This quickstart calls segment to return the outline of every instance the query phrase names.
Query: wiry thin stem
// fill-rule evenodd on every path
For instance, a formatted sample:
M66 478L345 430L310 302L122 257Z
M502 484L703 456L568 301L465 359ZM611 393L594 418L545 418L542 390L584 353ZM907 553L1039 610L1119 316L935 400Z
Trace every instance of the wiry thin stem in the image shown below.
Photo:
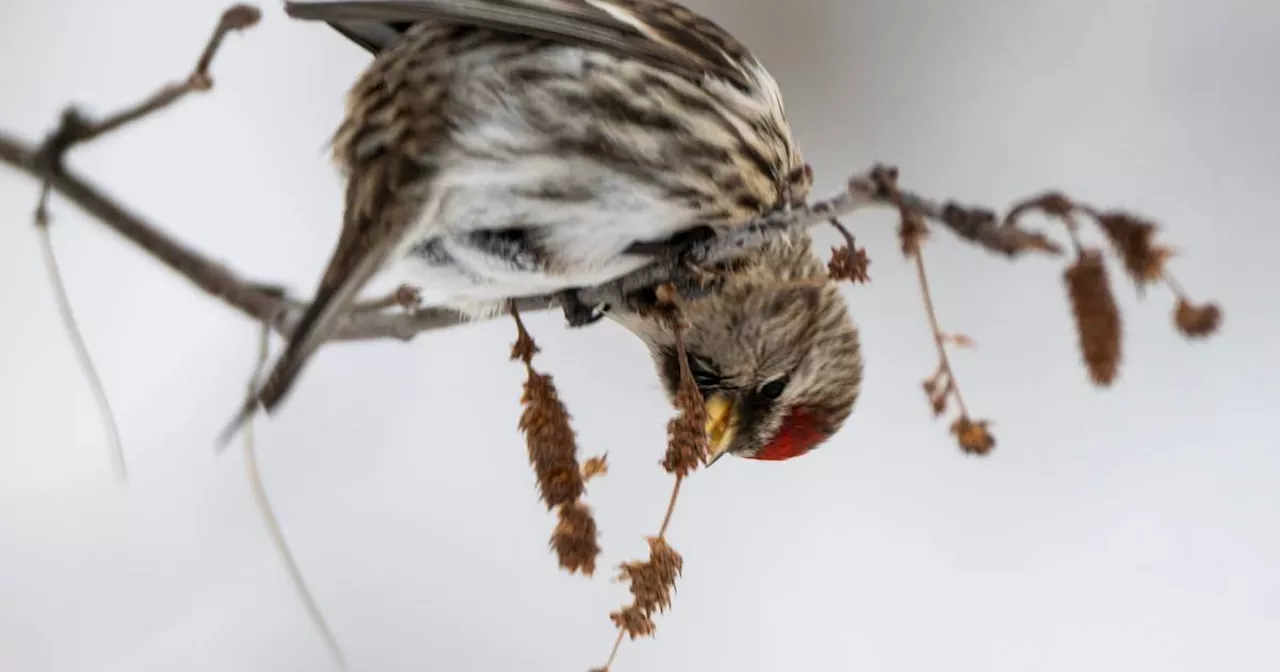
M677 563L675 572L655 585L647 583L655 580L650 572L670 571L670 562L681 563L680 557L666 542L665 536L669 528L686 475L706 460L705 437L701 423L705 422L701 408L701 397L696 391L691 394L697 401L685 397L694 384L684 343L682 319L674 304L678 300L671 286L662 286L658 297L673 311L665 316L673 331L677 358L680 363L680 380L676 403L680 416L669 428L668 456L663 463L664 468L676 477L663 518L656 536L650 540L650 556L648 561L639 565L624 565L623 576L632 580L633 603L622 611L612 614L618 627L618 632L605 665L591 672L608 672L616 659L623 637L629 632L633 638L642 633L652 635L653 627L651 619L655 608L662 610L669 602L679 570ZM686 444L689 432L695 433L704 444L690 451ZM631 623L625 614L637 612L646 624L641 626ZM655 590L663 591L662 601L651 601L651 593ZM691 427L679 421L688 419L700 424L696 427Z
M127 467L119 428L106 391L78 324L59 267L51 238L47 205L50 190L47 184L42 188L35 214L35 225L44 263L58 312L83 374L88 382L105 429L114 473L118 484L128 485Z
M1179 298L1188 301L1189 297L1179 282L1175 278L1173 275L1166 270L1162 273L1161 277L1172 293Z
M65 153L74 146L92 141L151 115L168 107L193 92L210 90L212 86L209 68L227 34L248 28L256 24L260 18L260 11L249 5L234 5L223 12L220 19L190 74L182 81L167 84L143 100L95 122L85 118L72 107L64 111L59 127L46 140L39 153L44 164L51 170L60 170Z
M684 476L676 476L671 495L660 527L658 533L658 538L664 538L667 530L672 519L680 491Z
M939 357L939 369L944 375L948 382L950 393L955 400L962 416L967 416L968 412L957 382L951 367L945 345L946 338L944 332L940 328L933 302L921 250L917 249L914 255L914 260L920 289L926 314Z
M621 645L625 636L625 630L619 629L616 636L609 655L603 668L598 668L606 672L610 671L615 661Z
M278 554L304 607L339 669L347 670L345 657L331 629L306 583L299 567L286 541L281 527L268 498L257 459L252 420L244 425L244 461L246 477L254 497L256 507ZM261 331L255 368L249 384L249 396L253 394L267 362L270 328L264 324Z

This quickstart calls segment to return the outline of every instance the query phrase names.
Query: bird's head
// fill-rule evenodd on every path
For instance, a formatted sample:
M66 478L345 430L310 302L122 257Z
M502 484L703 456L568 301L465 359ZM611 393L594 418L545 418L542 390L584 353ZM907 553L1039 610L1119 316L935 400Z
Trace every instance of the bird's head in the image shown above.
M708 297L688 302L682 309L688 326L683 335L690 369L707 405L710 462L728 454L761 460L785 460L805 454L835 434L847 419L859 394L863 371L858 332L836 284L823 277L824 268L808 248L808 236L803 237L804 246L767 249L764 265L728 280L720 290ZM648 344L666 393L673 398L680 380L680 364L672 333L651 323L635 330Z

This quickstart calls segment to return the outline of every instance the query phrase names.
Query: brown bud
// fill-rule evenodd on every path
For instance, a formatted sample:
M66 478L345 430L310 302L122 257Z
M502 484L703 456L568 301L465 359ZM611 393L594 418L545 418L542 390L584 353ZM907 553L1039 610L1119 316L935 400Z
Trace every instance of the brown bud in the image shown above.
M1122 260L1129 275L1140 287L1160 279L1164 273L1164 268L1168 258L1172 256L1172 251L1165 247L1154 245L1155 224L1137 216L1122 212L1112 211L1098 215L1097 222Z
M945 383L942 383L941 387L934 386L932 392L929 392L929 404L933 409L933 417L938 417L947 411L947 399L951 399L951 394L955 392L956 384L948 375Z
M956 437L963 452L983 456L988 454L995 448L995 439L989 430L989 421L983 420L975 422L965 415L954 421L951 427L951 432Z
M580 501L561 505L558 512L559 521L551 537L550 545L557 555L560 567L567 570L570 574L580 571L587 576L593 575L597 558L601 550L598 544L598 531L589 507Z
M935 376L924 380L922 386L927 396L931 398L936 394L939 383L938 377Z
M902 252L906 258L913 258L919 252L920 246L929 233L923 219L919 213L904 207L900 209L900 220L898 232Z
M1074 264L1066 269L1064 276L1080 342L1081 353L1088 369L1091 380L1097 385L1106 387L1116 378L1121 357L1121 318L1110 287L1102 253L1095 249L1084 250Z
M518 360L530 365L533 358L541 350L521 323L517 322L518 328L518 333L517 338L511 349L510 359L514 361Z
M1180 332L1191 338L1204 338L1216 332L1220 325L1222 318L1222 311L1216 304L1210 303L1198 306L1190 303L1184 298L1179 298L1174 313L1174 321Z
M1037 197L1037 206L1048 215L1059 217L1065 217L1069 215L1074 208L1073 202L1064 194L1060 192L1048 192Z
M258 23L261 17L261 11L256 7L244 4L237 4L224 11L220 23L227 30L242 30L253 26Z
M1024 200L1016 204L1007 214L1003 223L1004 227L1015 226L1023 215L1029 212L1036 211L1042 212L1047 216L1062 219L1070 217L1075 209L1075 205L1071 199L1061 192L1046 192Z
M848 280L855 283L864 284L870 281L868 273L869 260L867 256L865 248L859 248L855 251L849 244L844 246L832 248L832 255L828 265L828 276L834 280Z

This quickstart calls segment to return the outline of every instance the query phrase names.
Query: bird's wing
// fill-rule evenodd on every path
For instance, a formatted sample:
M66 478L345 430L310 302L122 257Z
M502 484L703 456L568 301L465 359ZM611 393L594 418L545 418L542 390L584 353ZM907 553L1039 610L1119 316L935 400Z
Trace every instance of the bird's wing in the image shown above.
M572 44L587 45L649 62L696 79L710 73L746 90L754 86L754 78L748 70L754 59L745 47L722 28L704 16L668 0L300 0L285 2L286 13L295 19L324 21L366 49L376 53L396 41L409 25L425 21L474 26L521 34Z

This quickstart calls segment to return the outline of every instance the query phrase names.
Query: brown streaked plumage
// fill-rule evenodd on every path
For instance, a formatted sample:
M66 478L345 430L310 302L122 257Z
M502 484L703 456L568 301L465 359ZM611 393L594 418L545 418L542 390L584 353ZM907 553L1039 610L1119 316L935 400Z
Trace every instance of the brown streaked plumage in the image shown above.
M230 432L260 404L270 412L283 401L312 353L324 342L367 281L393 265L408 272L428 305L446 306L472 316L494 314L511 298L555 293L605 283L650 263L644 246L661 245L695 229L723 230L806 197L811 179L789 130L778 87L763 66L731 35L706 18L666 0L357 0L285 3L291 17L326 22L374 54L374 60L349 93L346 117L334 138L334 156L348 177L347 211L338 244L311 305L253 402L245 407Z

